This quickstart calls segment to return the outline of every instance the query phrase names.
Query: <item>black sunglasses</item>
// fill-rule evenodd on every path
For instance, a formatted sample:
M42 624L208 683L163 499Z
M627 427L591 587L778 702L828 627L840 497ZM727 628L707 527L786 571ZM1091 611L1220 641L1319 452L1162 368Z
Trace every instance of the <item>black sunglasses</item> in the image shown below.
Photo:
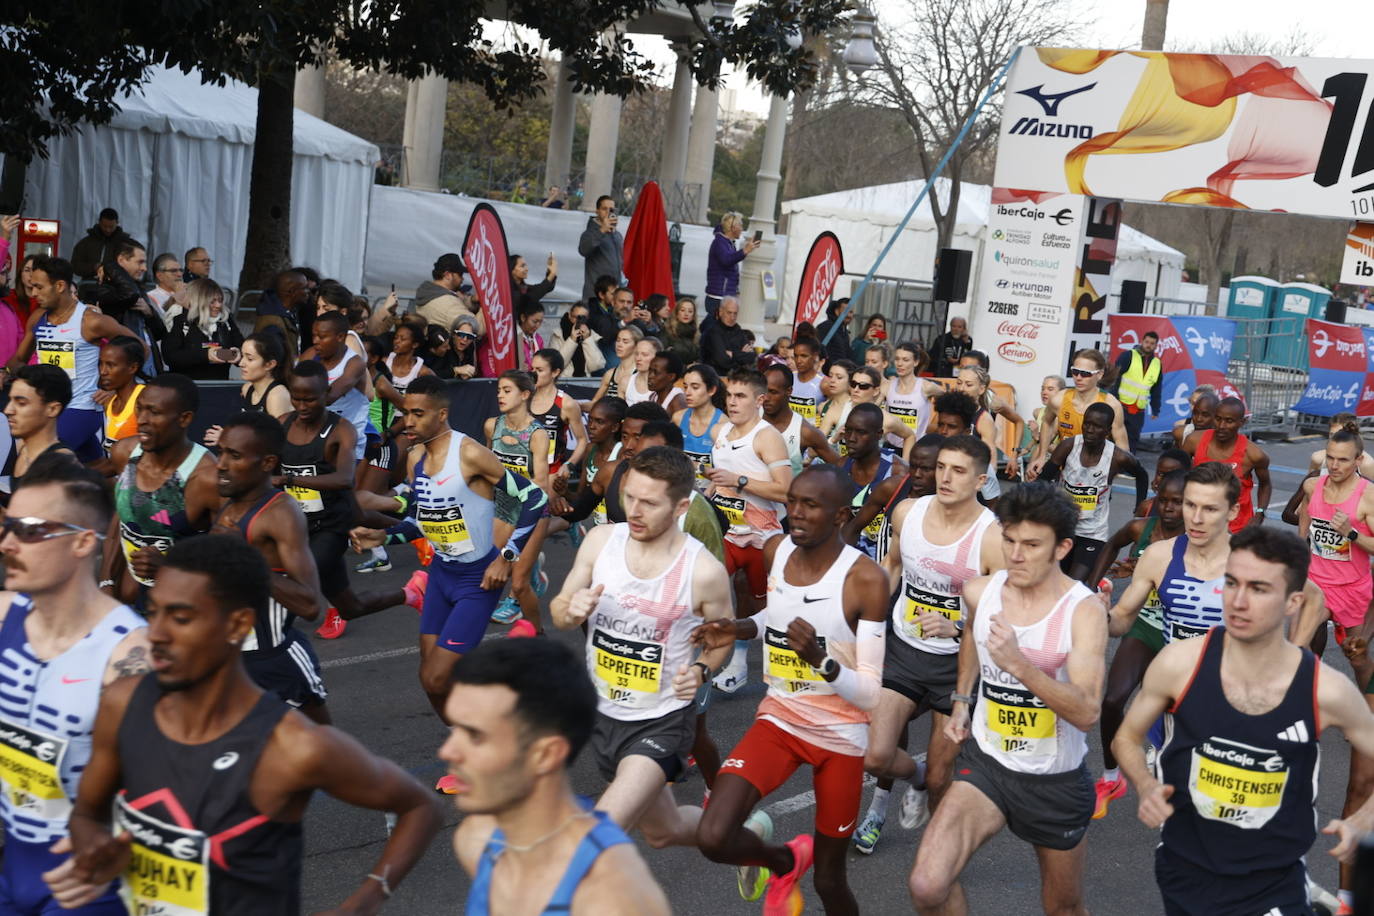
M865 383L854 381L850 381L850 388L856 388L860 390L869 390L878 387L874 384L870 383Z

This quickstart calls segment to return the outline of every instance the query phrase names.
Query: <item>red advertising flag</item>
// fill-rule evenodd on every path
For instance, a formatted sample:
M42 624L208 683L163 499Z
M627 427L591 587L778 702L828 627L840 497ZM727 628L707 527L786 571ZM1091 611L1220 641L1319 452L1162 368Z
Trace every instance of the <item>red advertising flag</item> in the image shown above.
M652 181L645 184L640 192L624 242L623 270L637 302L642 302L652 294L661 294L673 301L674 294L666 212L661 191L657 183Z
M1362 372L1368 371L1365 337L1360 327L1333 323L1310 318L1305 321L1309 352L1309 365L1311 369Z
M794 319L794 335L797 326L802 322L809 322L814 326L819 322L829 301L839 277L844 271L842 251L838 239L832 232L827 231L820 234L813 243L805 260L798 292L798 299Z
M499 215L489 204L479 203L472 213L462 248L464 264L472 280L475 298L480 305L486 325L486 334L479 345L478 355L482 377L494 378L504 371L516 368L513 298L510 272L508 268L508 244Z

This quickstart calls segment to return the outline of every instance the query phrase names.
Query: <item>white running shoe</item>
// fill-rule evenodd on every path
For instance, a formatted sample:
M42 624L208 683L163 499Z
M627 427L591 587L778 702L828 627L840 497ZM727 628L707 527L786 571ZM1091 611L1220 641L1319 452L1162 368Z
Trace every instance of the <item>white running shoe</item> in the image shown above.
M903 829L914 830L924 826L930 820L930 815L927 791L910 785L904 793L901 800L899 810L899 824Z
M726 693L735 693L746 683L748 671L747 660L747 651L745 647L737 645L729 662L713 679L714 687Z

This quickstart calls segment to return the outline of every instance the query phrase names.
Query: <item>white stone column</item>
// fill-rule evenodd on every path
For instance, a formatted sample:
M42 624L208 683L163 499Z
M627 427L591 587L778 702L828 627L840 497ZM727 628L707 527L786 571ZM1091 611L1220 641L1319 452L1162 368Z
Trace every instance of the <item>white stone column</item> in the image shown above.
M324 66L308 66L299 69L296 76L293 104L295 108L322 120L325 114L326 90L326 75Z
M409 84L408 91L404 140L404 158L403 185L414 189L438 191L448 83L443 77L431 73Z
M658 179L667 201L667 218L672 221L693 216L681 212L679 187L684 180L688 153L688 141L690 128L693 79L687 55L689 48L685 43L674 41L671 46L675 53L677 62L661 153Z
M762 274L772 266L776 251L774 238L775 214L788 107L786 97L772 96L757 178L754 206L747 228L748 235L762 229L762 244L741 262L740 289L740 324L754 331L762 342L765 316Z
M697 212L691 215L692 222L707 224L717 131L718 92L703 86L698 86L693 105L685 174L685 183L697 184L700 188Z
M617 95L599 94L593 97L584 171L582 210L595 211L595 201L600 195L613 194L612 183L614 176L621 107L621 100Z
M575 102L569 69L564 62L560 62L556 72L552 101L550 131L545 170L545 188L535 189L541 201L549 185L556 185L566 190L570 170L575 118Z

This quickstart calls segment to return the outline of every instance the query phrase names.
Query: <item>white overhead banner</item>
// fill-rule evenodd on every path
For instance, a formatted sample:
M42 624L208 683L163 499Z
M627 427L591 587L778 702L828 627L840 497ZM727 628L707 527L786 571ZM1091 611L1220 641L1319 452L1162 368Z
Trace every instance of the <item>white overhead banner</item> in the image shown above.
M1285 211L1320 216L1370 219L1374 210L1374 61L1126 51L1027 48L1018 56L1005 95L994 183L1034 202L1044 192L1083 194L1146 201Z

